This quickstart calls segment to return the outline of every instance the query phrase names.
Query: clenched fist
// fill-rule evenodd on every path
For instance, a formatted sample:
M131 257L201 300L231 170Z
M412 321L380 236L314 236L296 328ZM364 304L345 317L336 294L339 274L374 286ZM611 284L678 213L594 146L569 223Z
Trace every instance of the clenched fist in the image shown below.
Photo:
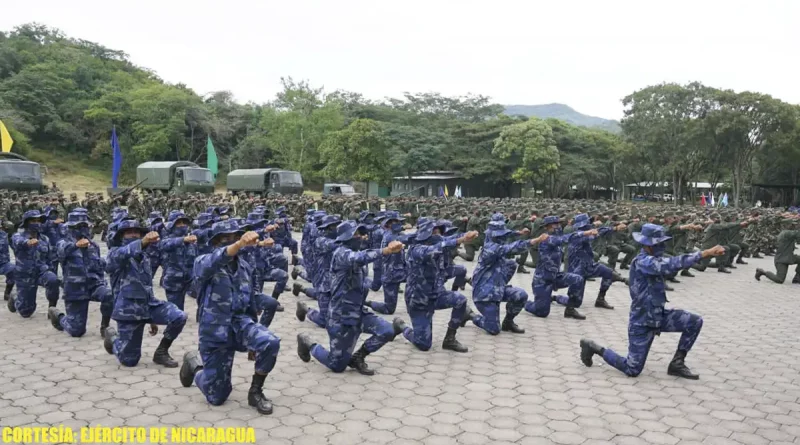
M268 238L264 240L259 242L258 245L260 247L273 247L275 243L273 238Z
M479 232L477 231L470 231L465 234L465 237L467 241L471 241L475 239L479 236Z
M525 236L529 235L530 233L530 229L526 228L523 228L520 232L519 230L520 235Z
M156 243L160 240L160 236L157 232L153 231L146 234L142 241L142 245L146 247L147 246L152 243Z
M32 239L30 239L27 241L27 245L32 247L38 245L39 241L38 239L34 238Z
M703 256L701 257L707 258L713 256L720 256L724 254L725 253L725 249L722 245L718 245L708 249L704 250L701 255Z
M532 245L540 243L547 240L549 238L549 234L545 233L542 234L536 238L530 240L530 244Z
M269 225L264 228L264 231L268 232L272 232L276 230L279 227L276 225Z
M197 237L194 235L189 235L183 238L184 243L189 244L198 242L197 241Z
M398 241L391 241L384 250L388 252L388 254L392 254L400 252L403 248L404 246L402 242Z
M76 242L76 246L79 248L87 248L89 245L89 240L86 239L82 239Z
M241 237L239 241L240 245L245 246L250 246L254 245L258 242L259 238L259 234L253 231L248 231Z

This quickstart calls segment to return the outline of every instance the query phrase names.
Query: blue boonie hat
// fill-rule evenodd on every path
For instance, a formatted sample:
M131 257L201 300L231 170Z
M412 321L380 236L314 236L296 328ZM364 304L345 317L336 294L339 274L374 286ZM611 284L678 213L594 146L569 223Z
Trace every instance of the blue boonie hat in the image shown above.
M279 216L283 216L285 215L287 210L285 206L279 206L275 211L275 213Z
M159 222L163 222L163 216L161 212L159 211L152 211L148 216L146 223L148 226L152 226L154 223Z
M435 227L437 227L436 223L432 220L427 219L418 225L415 240L420 242L425 241L430 238Z
M543 221L544 225L548 225L560 223L561 219L557 216L546 216Z
M431 220L427 217L419 217L417 221L417 227L418 227L430 221Z
M80 212L77 208L68 214L67 222L66 220L65 225L71 227L83 224L89 225L90 223L88 216L85 212Z
M349 241L355 234L359 229L367 229L366 225L357 223L356 221L348 220L341 223L337 226L337 235L336 242L342 242Z
M208 213L202 213L198 214L194 222L193 223L194 226L199 227L203 227L209 224L213 223L213 215L212 215Z
M504 222L496 221L492 221L487 225L486 235L493 238L500 238L508 235L513 232L507 228Z
M256 225L264 223L268 222L267 221L263 216L264 215L254 212L250 212L247 216L246 223L249 225Z
M644 225L643 226L641 232L633 232L633 238L639 243L648 246L653 246L665 242L673 237L667 235L663 226L649 223Z
M229 219L230 220L221 221L213 224L212 229L212 235L208 241L208 245L213 245L213 243L217 238L218 236L228 234L237 234L240 236L245 232L239 226L236 221Z
M575 216L573 224L573 228L577 230L581 229L590 225L591 225L589 216L585 213L582 213Z
M326 228L334 224L338 224L342 221L338 216L334 215L325 215L320 221L316 223L318 229L322 229Z
M384 219L384 223L393 220L394 220L401 222L406 220L402 216L401 217L398 211L387 211Z
M19 227L23 227L27 222L28 220L32 219L43 218L43 215L37 210L27 210L23 215L21 223L20 222Z
M183 220L187 223L187 225L191 223L191 219L187 216L186 216L184 212L180 210L174 210L169 213L167 224L166 222L165 226L167 230L171 230L178 221Z
M505 222L505 216L501 213L498 212L491 215L491 221L504 222Z
M149 231L145 228L141 227L139 221L135 219L125 219L118 223L117 227L115 228L115 232L113 236L113 240L118 240L123 233L128 230L135 229L139 231L142 236L143 236Z
M42 216L50 218L51 213L56 212L54 213L59 213L58 209L56 207L52 206L45 206L42 212Z

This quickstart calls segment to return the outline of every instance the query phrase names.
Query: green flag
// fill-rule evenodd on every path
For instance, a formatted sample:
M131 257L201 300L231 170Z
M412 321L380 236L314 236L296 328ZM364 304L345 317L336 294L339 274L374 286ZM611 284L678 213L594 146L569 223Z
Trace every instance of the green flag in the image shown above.
M218 159L212 142L209 135L207 143L207 167L213 174L215 180L218 173Z

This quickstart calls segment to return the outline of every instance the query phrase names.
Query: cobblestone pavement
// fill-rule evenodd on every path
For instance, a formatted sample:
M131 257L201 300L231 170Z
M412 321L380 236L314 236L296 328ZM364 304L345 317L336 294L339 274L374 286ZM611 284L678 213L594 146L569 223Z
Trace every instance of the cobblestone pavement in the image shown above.
M196 387L183 388L178 381L178 369L164 369L149 360L160 338L145 336L142 361L136 368L124 368L104 351L98 329L100 318L98 305L92 305L88 334L77 340L54 330L46 320L46 301L41 290L36 315L26 320L0 307L0 426L46 425L161 426L254 426L258 443L279 444L509 444L555 443L569 445L607 443L623 445L696 443L757 445L800 442L800 347L795 343L800 333L800 286L753 281L756 266L771 268L773 259L767 257L723 275L711 270L683 280L669 296L672 305L699 313L705 318L704 328L686 363L702 376L699 381L680 380L665 374L679 335L667 333L657 338L642 375L630 379L601 361L586 369L578 358L578 340L586 336L625 352L629 295L621 282L612 286L607 299L618 308L612 312L592 307L600 281L588 283L585 304L586 321L566 320L555 307L549 319L538 319L524 312L516 320L528 333L490 336L470 324L459 332L459 339L471 348L467 355L440 350L448 313L436 313L433 349L422 353L400 337L367 360L378 372L370 378L351 371L336 375L316 362L304 363L295 354L297 332L308 331L319 341L328 342L325 331L294 319L295 298L288 292L280 299L287 310L277 315L271 329L283 338L276 370L268 377L264 393L274 401L275 414L263 417L247 406L246 396L253 365L244 354L237 355L233 376L234 391L224 406L210 406ZM187 297L190 320L171 350L176 359L197 346L196 303ZM530 291L530 275L517 275L513 283ZM156 296L166 298L159 287ZM398 314L407 318L403 307Z

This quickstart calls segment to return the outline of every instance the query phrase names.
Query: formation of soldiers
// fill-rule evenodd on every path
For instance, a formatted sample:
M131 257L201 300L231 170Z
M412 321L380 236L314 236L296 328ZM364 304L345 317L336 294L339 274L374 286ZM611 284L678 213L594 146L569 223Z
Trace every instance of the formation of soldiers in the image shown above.
M231 376L235 352L246 352L255 365L247 402L262 414L272 413L272 403L261 391L280 351L280 337L269 328L276 314L284 310L279 300L284 292L310 297L296 302L294 317L326 330L328 343L316 340L320 335L304 331L298 337L297 355L307 363L312 357L335 373L351 368L365 375L374 375L365 358L401 336L423 352L433 345L433 316L436 310L451 310L441 348L463 354L470 350L455 337L469 323L491 335L526 333L515 320L522 313L547 318L553 305L564 306L564 318L585 320L581 311L586 281L601 280L594 307L613 311L605 295L614 282L631 288L630 347L625 358L587 338L580 341L580 359L589 367L595 354L631 377L642 371L651 343L660 332L682 332L678 349L668 368L668 374L696 380L684 361L704 323L700 315L665 307L670 282L711 269L728 274L749 257L774 254L776 273L757 269L754 277L784 283L789 267L800 262L793 249L800 238L798 213L772 209L722 209L641 205L586 200L397 198L385 199L268 196L127 194L109 199L89 192L82 201L56 191L43 195L0 193L4 233L0 233L0 273L6 276L4 296L9 310L27 319L35 312L37 287L44 287L51 326L76 338L85 335L90 301L99 303L104 348L124 366L136 366L141 358L141 341L146 327L152 336L164 325L164 334L152 357L155 363L172 368L181 366L168 351L187 323L185 296L197 299L198 349L185 355L178 376L183 386L197 385L211 405L223 404L232 391ZM510 285L514 274L530 274L530 290ZM402 292L409 319L380 317L395 313ZM159 267L166 300L155 298L153 281ZM457 259L477 263L471 277ZM303 231L300 244L291 237L294 230ZM109 247L105 259L99 251L102 241ZM270 294L264 293L264 283L273 283ZM361 333L370 335L357 349ZM383 289L381 299L368 296ZM800 283L797 268L791 283Z

